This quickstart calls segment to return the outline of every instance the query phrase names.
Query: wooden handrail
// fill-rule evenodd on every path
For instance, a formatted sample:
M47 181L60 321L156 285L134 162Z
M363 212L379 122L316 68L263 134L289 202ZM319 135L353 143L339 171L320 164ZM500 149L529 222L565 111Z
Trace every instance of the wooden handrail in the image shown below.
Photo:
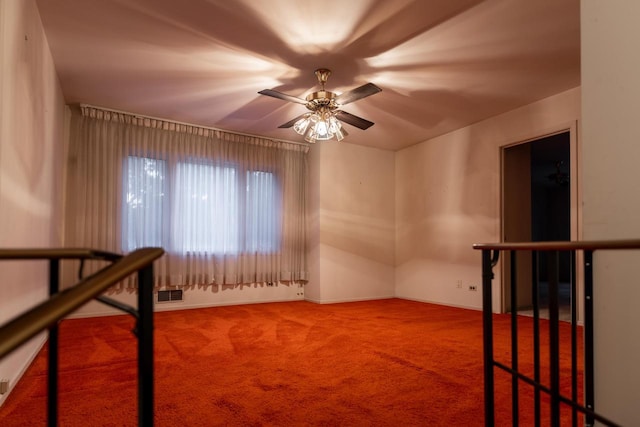
M589 250L593 251L601 249L613 250L620 249L640 249L640 240L636 239L632 240L616 240L594 241L556 241L534 242L513 242L491 243L483 243L473 244L473 249L480 250L506 250L557 251Z
M43 260L58 259L85 259L115 261L123 257L121 254L91 249L81 248L64 248L60 249L48 248L41 248L37 249L0 249L0 260L20 260L39 259Z
M95 259L99 257L106 260L116 259L115 262L83 280L73 287L62 291L23 314L9 321L0 328L0 359L42 331L48 328L92 299L96 297L121 280L152 263L156 259L164 254L163 248L141 248L124 257L106 252L94 251L83 249L49 249L27 250L0 250L0 259L75 258Z

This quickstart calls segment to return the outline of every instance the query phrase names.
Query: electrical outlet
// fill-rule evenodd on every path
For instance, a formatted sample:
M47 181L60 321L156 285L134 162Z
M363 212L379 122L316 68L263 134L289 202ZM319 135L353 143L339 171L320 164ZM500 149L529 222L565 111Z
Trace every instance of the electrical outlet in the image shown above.
M469 288L470 291L477 291L477 286L473 285L470 285Z
M462 287L462 280L457 280L457 287L458 289L462 289L463 285Z

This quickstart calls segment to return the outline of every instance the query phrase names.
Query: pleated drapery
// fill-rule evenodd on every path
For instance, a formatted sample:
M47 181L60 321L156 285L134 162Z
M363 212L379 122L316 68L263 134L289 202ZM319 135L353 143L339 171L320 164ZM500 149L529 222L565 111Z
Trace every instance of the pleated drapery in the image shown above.
M167 254L155 263L156 286L176 286L210 284L232 284L306 280L305 232L306 146L275 141L86 106L82 106L72 113L68 164L66 246L87 247L125 253L140 247L161 246ZM88 266L88 274L95 267Z

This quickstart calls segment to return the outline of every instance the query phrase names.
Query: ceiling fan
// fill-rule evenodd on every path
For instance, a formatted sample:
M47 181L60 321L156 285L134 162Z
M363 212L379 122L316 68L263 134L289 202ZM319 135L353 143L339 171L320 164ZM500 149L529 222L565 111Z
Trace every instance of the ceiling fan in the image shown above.
M382 90L373 83L368 83L341 94L336 93L325 90L325 84L332 71L322 68L315 71L321 89L308 95L304 99L269 89L261 90L259 94L269 96L287 101L305 105L310 112L301 115L279 126L279 128L288 128L293 127L296 132L305 136L305 141L312 142L319 140L327 140L335 137L340 142L347 134L346 130L342 128L340 121L350 124L365 131L375 123L354 115L340 109L342 106L377 93Z

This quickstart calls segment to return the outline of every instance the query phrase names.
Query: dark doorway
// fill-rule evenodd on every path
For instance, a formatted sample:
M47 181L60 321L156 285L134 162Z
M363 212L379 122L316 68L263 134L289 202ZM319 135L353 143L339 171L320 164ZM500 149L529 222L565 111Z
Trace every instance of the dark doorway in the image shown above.
M568 131L510 147L504 148L503 183L503 241L569 241L571 236L570 134ZM518 257L518 293L517 310L525 315L531 308L532 303L531 294L532 275L531 262L524 254ZM570 258L563 255L559 258L560 268L559 272L561 316L569 315L570 299ZM542 257L538 260L539 264L538 276L540 285L538 294L541 306L544 310L548 300L546 259ZM505 311L510 311L509 274L505 274Z

